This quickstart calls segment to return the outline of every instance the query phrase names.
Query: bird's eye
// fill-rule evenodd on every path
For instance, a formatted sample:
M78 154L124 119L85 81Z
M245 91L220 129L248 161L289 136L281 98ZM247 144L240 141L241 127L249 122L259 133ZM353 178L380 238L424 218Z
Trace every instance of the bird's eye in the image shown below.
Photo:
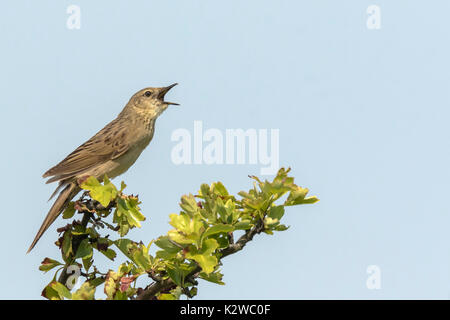
M150 97L151 96L151 92L149 91L147 91L143 94L147 97Z

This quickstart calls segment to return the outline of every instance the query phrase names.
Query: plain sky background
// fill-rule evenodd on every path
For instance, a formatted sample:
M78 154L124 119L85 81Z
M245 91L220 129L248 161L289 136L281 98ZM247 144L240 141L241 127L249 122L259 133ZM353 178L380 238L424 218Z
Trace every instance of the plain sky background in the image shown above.
M314 205L289 208L284 220L291 228L274 236L260 235L240 253L226 258L223 268L225 287L201 281L198 298L213 299L308 299L313 298L336 299L450 298L449 210L449 137L450 69L449 22L450 3L443 1L333 1L95 1L72 1L7 1L0 5L0 60L2 167L2 225L0 236L2 287L0 299L40 299L41 290L51 279L51 274L44 274L37 269L44 257L61 258L53 242L58 238L55 229L66 223L59 218L29 255L25 253L51 204L46 202L56 185L46 185L41 175L114 118L135 91L148 86L162 86L180 82L167 98L182 105L166 111L157 122L154 139L132 168L114 182L126 181L129 193L139 193L147 220L142 229L131 231L129 237L147 242L169 231L168 214L177 211L181 194L197 191L200 183L220 180L234 193L252 187L248 174L260 175L258 165L176 165L171 162L171 133L178 128L192 129L194 120L202 120L205 129L280 129L280 165L290 166L298 184L307 187L322 200ZM66 29L67 7L73 3L81 7L81 30ZM366 9L372 3L381 7L381 30L368 30ZM378 265L381 270L381 290L369 290L366 286L368 265Z

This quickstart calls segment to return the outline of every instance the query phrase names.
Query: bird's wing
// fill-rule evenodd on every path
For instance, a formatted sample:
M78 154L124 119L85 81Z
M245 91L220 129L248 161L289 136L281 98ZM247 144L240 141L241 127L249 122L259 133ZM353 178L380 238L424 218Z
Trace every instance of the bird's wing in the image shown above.
M128 139L130 133L126 125L115 119L101 130L94 136L75 150L59 163L44 173L43 177L53 177L46 182L48 183L76 176L78 174L95 166L119 157L128 151L129 147Z

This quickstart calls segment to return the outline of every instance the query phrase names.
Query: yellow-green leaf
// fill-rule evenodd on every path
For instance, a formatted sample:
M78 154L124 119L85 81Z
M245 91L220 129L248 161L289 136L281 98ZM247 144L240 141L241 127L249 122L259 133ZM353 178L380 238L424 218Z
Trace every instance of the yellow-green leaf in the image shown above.
M102 186L99 182L95 177L91 176L87 179L81 184L81 188L89 191L91 198L99 202L102 206L106 207L110 202L116 198L118 192L116 188L105 175L104 179L104 183Z

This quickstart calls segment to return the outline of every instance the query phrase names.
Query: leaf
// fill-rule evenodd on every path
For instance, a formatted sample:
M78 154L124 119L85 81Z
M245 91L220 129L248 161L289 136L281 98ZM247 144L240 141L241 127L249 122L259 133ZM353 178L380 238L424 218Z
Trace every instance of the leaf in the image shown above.
M80 258L84 258L91 257L93 253L92 245L89 242L89 238L88 240L87 238L82 240L74 257L74 259Z
M183 289L179 286L178 286L174 289L170 290L170 293L174 296L176 300L179 300L180 297L183 292ZM194 291L192 289L189 291L192 291L191 294L194 293ZM192 296L196 294L197 293L195 292ZM197 288L192 288L195 289Z
M89 191L91 198L99 202L102 206L107 207L111 201L115 199L118 193L116 188L110 181L105 174L102 186L95 177L91 176L84 181L81 185L81 188Z
M200 215L198 213L191 218L188 214L182 211L179 215L175 214L170 214L170 224L176 228L175 230L170 230L168 233L169 238L173 241L180 244L194 244L198 245L200 242L200 237L205 227Z
M285 212L284 206L282 205L278 205L280 206L275 206L271 207L268 213L268 215L269 217L274 219L281 220Z
M121 292L120 290L116 292L113 299L116 300L128 300L128 297L126 292Z
M156 252L156 257L160 259L169 260L176 256L181 249L182 251L181 247L176 245L170 240L168 236L163 236L158 238L155 242L155 244L159 247L163 249Z
M109 245L113 243L112 241L106 238L98 238L97 242L94 243L94 247L100 252L108 258L113 261L117 255L115 251L113 249L109 248Z
M45 258L41 263L39 270L46 272L47 272L57 266L61 265L63 264L55 260L49 258Z
M88 272L93 263L93 259L91 257L93 256L88 256L90 257L86 257L82 259L83 265L86 271L87 272Z
M170 214L169 216L170 220L169 224L180 231L181 231L187 234L192 232L191 231L190 224L191 218L190 216L184 213L180 213L182 214Z
M221 196L225 197L229 195L228 191L227 190L223 184L219 181L212 184L212 186L213 192Z
M194 196L191 194L187 195L186 197L186 195L182 196L181 201L179 205L184 211L186 213L191 217L193 217L195 213L198 213L199 209L199 208L196 201Z
M270 217L266 217L264 220L265 228L268 229L270 229L275 227L280 224L278 219L274 219ZM268 234L273 234L270 232L268 232ZM265 230L267 231L269 230Z
M176 268L173 268L167 267L166 270L169 276L174 282L176 284L179 286L182 286L184 281L184 276L182 272Z
M226 248L230 245L229 241L228 234L223 233L219 234L214 234L209 237L214 239L218 242L219 246L218 249L222 249Z
M160 294L158 297L158 300L177 300L175 296L173 294L165 293L164 294Z
M198 291L197 287L194 287L189 290L189 294L190 298L192 298L197 295L197 289Z
M113 261L116 257L117 256L116 252L112 249L108 248L107 250L99 250L99 252L100 252L108 258Z
M138 276L134 275L136 276L126 277L122 277L120 280L120 291L122 292L126 292L130 286L133 281L135 281L135 280Z
M284 231L288 229L289 227L290 226L286 226L282 224L278 225L274 228L274 230L279 231Z
M118 280L118 276L117 273L111 270L109 270L106 276L104 288L104 292L110 300L111 299L112 299L114 295L117 290L116 285L116 281Z
M152 266L151 260L148 253L148 249L143 245L140 245L142 246L138 249L134 251L132 260L140 267L144 269L146 271L150 270Z
M128 210L128 214L127 217L131 226L141 227L140 221L144 221L145 219L144 215L140 212L140 210L139 205L138 207L139 202L137 197L133 197L129 196L126 198L120 198L124 200L125 200L125 207L123 207L124 210Z
M114 242L115 246L126 256L131 260L133 259L131 250L134 248L137 248L137 244L133 241L129 239L123 238L115 241Z
M66 231L63 236L62 251L63 260L66 262L67 262L71 254L73 253L72 248L72 236L70 231Z
M141 227L140 221L144 221L145 219L138 206L139 202L137 197L129 196L121 196L117 198L117 206L114 215L113 222L119 224L119 233L121 237L127 234L129 229L136 227Z
M92 279L88 281L91 286L96 287L97 287L105 282L105 278L103 277L98 277L93 279Z
M61 283L55 281L51 283L50 282L50 287L55 290L58 294L61 300L64 298L71 299L72 296L68 288Z
M306 198L303 200L303 204L313 204L319 201L319 200L316 196L313 196Z
M119 279L121 277L122 277L130 272L133 267L133 264L126 262L127 263L123 263L119 266L117 275Z
M203 243L203 240L207 238L209 236L220 233L227 233L233 231L234 231L234 227L231 225L221 224L217 224L208 228L201 236L200 243Z
M170 253L176 253L180 251L182 249L174 244L173 244L167 236L160 236L155 242L156 245L162 249Z
M211 191L210 193L210 186L207 184L203 183L202 185L201 183L200 189L198 193L200 198L204 198L210 195Z
M286 206L290 206L302 204L311 204L316 202L320 200L316 197L314 196L306 198L305 198L307 194L309 191L307 188L303 188L295 185L295 189L291 191L289 195L284 204Z
M92 286L91 283L87 282L85 282L76 292L72 294L72 299L75 300L94 300L95 292L96 291L95 286Z
M222 285L226 284L222 281L223 276L224 275L219 272L218 271L213 273L208 274L204 272L201 272L199 275L200 278L210 282Z
M49 300L61 300L61 298L57 291L51 287L51 283L44 288L41 294L43 297Z
M206 239L203 244L202 249L199 250L192 246L189 247L189 251L186 254L186 258L195 260L197 262L204 272L208 274L214 271L214 269L218 262L217 256L212 255L219 245L216 240L212 239Z
M250 229L253 225L251 221L252 220L246 219L241 221L240 221L235 224L234 227L235 230L246 230Z
M68 219L72 218L75 212L74 203L75 202L69 202L69 203L65 209L62 214L63 219Z

